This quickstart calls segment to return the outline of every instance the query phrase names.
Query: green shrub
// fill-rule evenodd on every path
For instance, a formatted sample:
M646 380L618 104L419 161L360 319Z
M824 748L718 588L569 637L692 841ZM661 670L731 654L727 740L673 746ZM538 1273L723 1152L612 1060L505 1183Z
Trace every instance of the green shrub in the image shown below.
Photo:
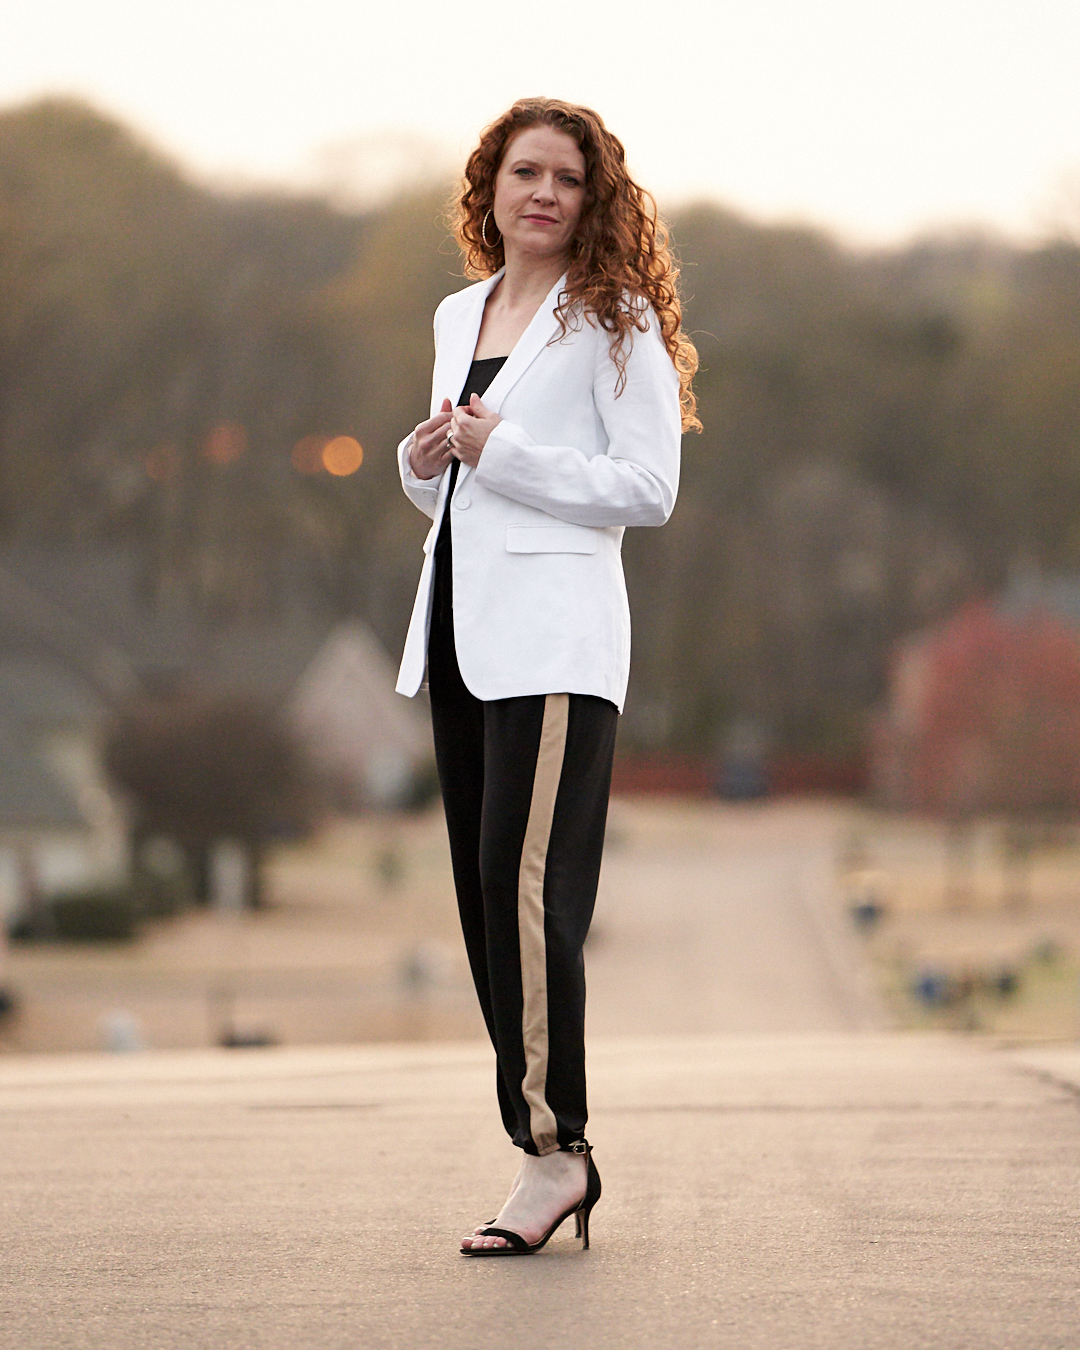
M136 935L137 908L134 897L128 888L118 888L69 893L55 896L50 903L52 937L58 940L84 942L107 941L132 941Z
M159 876L143 870L138 874L135 884L135 895L139 915L148 918L168 918L174 916L192 905L192 889L186 875L170 876Z

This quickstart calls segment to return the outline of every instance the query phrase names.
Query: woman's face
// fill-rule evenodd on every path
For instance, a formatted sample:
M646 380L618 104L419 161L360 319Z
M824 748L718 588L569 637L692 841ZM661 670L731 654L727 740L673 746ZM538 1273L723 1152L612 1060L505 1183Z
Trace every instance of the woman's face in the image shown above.
M566 254L581 216L585 194L585 160L576 142L570 135L543 124L518 131L508 142L496 176L493 213L496 226L502 234L508 258L514 251L544 256Z

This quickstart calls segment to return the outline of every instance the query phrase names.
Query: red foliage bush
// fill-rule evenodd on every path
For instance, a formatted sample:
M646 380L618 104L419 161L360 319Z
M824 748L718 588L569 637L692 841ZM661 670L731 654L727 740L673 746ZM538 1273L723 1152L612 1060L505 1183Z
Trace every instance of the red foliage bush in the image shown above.
M1002 615L984 602L966 608L931 640L916 732L910 750L909 781L918 806L945 815L1000 811L1009 814L1069 811L1080 805L1080 643L1071 629L1047 611L1033 610L1016 617Z

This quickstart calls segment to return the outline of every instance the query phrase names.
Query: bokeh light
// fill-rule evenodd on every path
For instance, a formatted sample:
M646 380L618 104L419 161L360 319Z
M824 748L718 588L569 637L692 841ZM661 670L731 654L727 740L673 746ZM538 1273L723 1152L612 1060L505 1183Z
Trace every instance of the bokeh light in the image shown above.
M347 476L357 471L363 462L363 450L360 444L355 438L348 436L337 436L328 441L324 446L322 452L322 464L328 472L336 476Z
M224 466L234 462L243 455L247 447L247 434L243 426L236 423L223 423L215 426L208 435L203 447L203 455L210 462L220 466Z
M323 468L323 450L327 440L325 436L308 435L299 440L292 450L290 458L293 468L298 472L308 475L318 474Z
M152 450L146 455L144 463L146 473L153 481L163 483L172 481L180 475L182 464L181 455L176 446L170 443L163 443Z

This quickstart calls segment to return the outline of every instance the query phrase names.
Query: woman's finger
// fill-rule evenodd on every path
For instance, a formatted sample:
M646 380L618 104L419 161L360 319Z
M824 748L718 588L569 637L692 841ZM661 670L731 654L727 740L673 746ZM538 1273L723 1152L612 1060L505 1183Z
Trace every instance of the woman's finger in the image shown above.
M484 420L495 421L494 416L488 413L484 418L479 417L471 407L461 407L454 411L452 419L453 434L457 435L459 430L465 430L476 427L478 423Z
M433 431L445 425L449 420L453 410L449 399L444 399L441 410L425 421L417 425L416 432L428 432Z
M451 424L447 421L418 437L426 447L441 447L445 445L448 436L452 431Z
M449 418L440 416L441 420L437 421L433 419L427 422L419 424L414 433L418 437L438 437L444 434L444 429L449 422Z

